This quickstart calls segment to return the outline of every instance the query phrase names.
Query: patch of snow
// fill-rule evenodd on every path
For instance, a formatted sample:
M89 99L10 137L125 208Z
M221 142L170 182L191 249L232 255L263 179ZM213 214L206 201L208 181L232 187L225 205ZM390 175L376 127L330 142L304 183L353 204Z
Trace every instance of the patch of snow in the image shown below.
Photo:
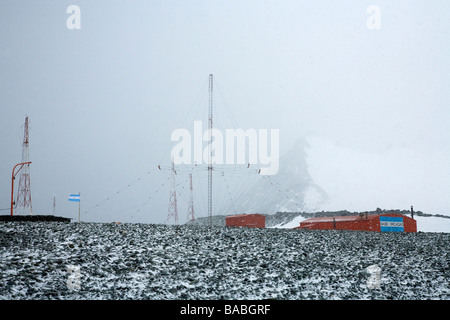
M279 224L268 228L276 228L287 229L291 229L299 226L301 221L307 219L300 215L296 217L289 222L284 224Z
M450 219L443 218L439 217L430 217L418 216L414 216L414 218L417 222L417 231L428 232L441 232L450 233Z

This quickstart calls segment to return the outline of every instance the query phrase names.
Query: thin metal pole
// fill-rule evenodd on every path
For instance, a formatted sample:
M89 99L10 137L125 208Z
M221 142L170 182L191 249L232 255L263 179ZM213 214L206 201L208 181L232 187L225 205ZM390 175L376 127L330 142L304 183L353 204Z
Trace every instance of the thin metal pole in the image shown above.
M209 227L213 226L212 225L212 168L212 140L213 118L213 74L209 74L209 97L208 120L208 131L209 135L208 156L208 213Z
M190 182L190 195L188 211L188 221L194 221L195 219L194 209L193 194L193 188L192 177L192 173L189 174Z
M81 199L81 194L79 191L79 224L81 222L80 217L80 213Z

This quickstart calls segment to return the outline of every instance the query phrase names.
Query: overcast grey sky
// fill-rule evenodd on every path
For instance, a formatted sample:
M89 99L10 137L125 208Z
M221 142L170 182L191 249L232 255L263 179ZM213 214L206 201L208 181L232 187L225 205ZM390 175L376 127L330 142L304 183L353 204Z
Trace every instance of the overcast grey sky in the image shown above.
M407 147L430 156L440 155L434 169L443 172L440 181L449 181L450 101L448 90L450 86L450 1L299 1L228 0L194 1L44 1L0 0L0 208L9 208L11 169L21 158L22 126L26 114L30 119L30 149L33 214L48 214L52 212L53 196L57 198L57 215L78 218L77 204L66 201L69 194L82 192L82 218L87 221L125 221L164 222L167 216L168 188L164 189L144 206L146 200L166 178L163 173L152 173L160 163L169 164L170 133L181 125L188 128L194 120L203 120L206 126L207 106L185 117L206 90L207 76L212 72L220 90L216 92L218 121L226 118L225 106L241 128L280 128L280 153L286 152L298 139L313 134L329 137L340 146L358 152L378 154L389 148ZM66 25L68 5L80 6L81 29L69 30ZM370 30L366 24L370 15L366 11L371 4L380 7L381 29ZM428 187L431 201L443 204L433 212L450 214L449 201L433 200L433 189ZM109 201L101 201L123 189ZM131 188L125 186L141 177ZM180 220L184 221L184 211L180 209Z

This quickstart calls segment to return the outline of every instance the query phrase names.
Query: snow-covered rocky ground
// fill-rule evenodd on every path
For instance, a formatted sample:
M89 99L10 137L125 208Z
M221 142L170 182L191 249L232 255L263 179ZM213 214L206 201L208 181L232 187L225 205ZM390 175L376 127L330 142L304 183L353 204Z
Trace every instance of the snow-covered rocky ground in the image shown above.
M450 233L425 233L407 234L326 230L322 231L300 230L235 228L191 226L174 226L143 224L32 222L0 222L0 299L290 299L450 299L448 257L450 246ZM380 268L379 287L368 286L368 279L374 276L365 269L375 265Z

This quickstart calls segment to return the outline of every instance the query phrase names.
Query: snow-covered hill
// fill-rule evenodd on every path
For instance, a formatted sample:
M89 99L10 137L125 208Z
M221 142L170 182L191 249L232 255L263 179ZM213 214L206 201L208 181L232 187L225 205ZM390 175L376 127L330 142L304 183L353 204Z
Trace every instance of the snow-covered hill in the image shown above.
M448 166L450 155L447 151L419 150L407 145L395 146L381 150L364 151L342 146L329 138L318 136L311 136L306 138L307 144L305 153L307 166L311 179L327 193L328 201L322 205L321 210L330 211L337 210L364 211L379 207L384 208L391 208L408 209L412 204L416 210L432 214L450 215L450 202L448 196L450 189L450 166Z
M271 176L262 176L244 190L239 195L239 201L237 201L231 206L222 212L227 213L233 212L240 213L258 212L265 214L273 214L277 212L285 212L314 211L319 209L327 201L328 197L325 191L318 185L314 181L310 175L306 161L306 149L308 145L307 141L300 139L289 151L280 158L280 164L278 174Z

